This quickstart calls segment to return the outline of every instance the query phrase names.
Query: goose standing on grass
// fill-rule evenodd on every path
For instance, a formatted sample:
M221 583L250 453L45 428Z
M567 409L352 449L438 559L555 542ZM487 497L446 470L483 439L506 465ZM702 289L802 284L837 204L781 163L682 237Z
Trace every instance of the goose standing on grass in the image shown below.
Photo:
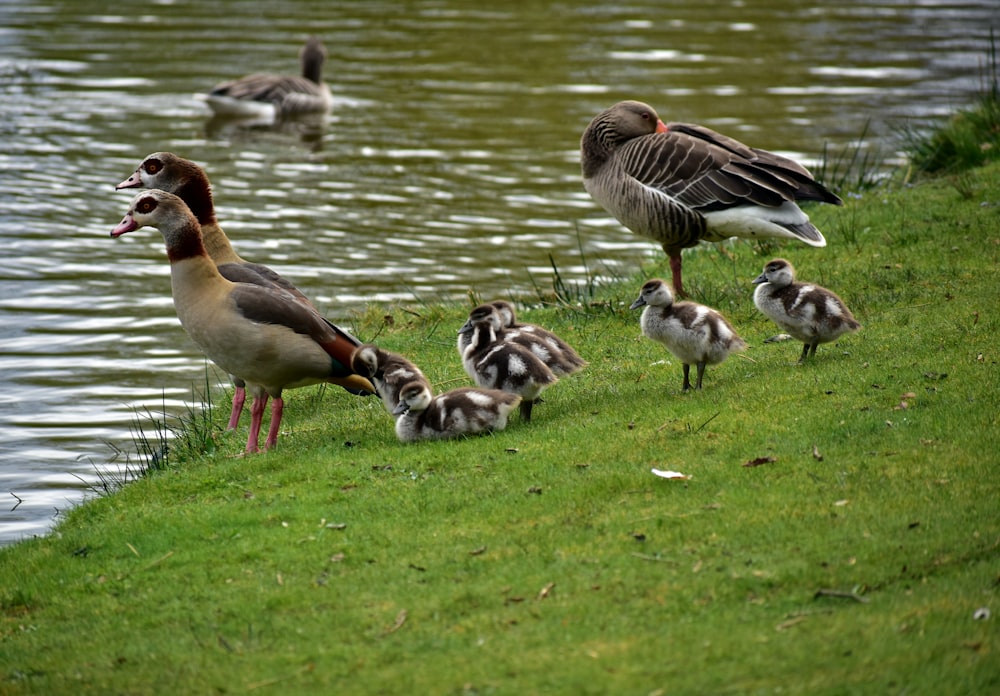
M544 389L559 380L553 371L530 350L516 343L498 340L496 326L498 318L494 310L484 316L467 322L459 331L458 346L466 372L480 388L497 389L521 396L520 414L523 421L530 422L532 407ZM470 334L469 341L465 341L464 334Z
M529 348L544 361L557 376L565 376L579 371L588 364L571 346L553 332L533 324L518 322L514 307L509 301L498 300L490 303L499 317L503 340L516 342Z
M219 116L275 118L330 111L332 104L331 91L322 78L322 67L326 57L326 51L321 39L311 36L300 51L301 76L265 74L253 74L217 85L206 96L207 105Z
M738 336L729 322L717 310L692 302L675 302L669 286L664 280L654 279L643 284L638 298L631 304L630 310L645 306L640 322L643 334L649 339L662 343L683 365L683 390L688 391L691 387L689 376L690 366L696 364L697 372L696 389L701 389L705 366L722 363L731 353L744 350L747 344Z
M169 152L157 152L147 156L130 176L116 186L116 190L139 188L159 189L176 195L182 199L196 217L201 227L202 239L207 252L223 276L233 282L244 282L289 292L299 302L313 310L313 304L293 283L265 265L250 262L238 255L217 220L210 182L204 170L194 162ZM231 413L227 428L231 430L237 427L245 401L245 386L241 380L232 376L234 391ZM351 344L360 345L359 341L341 328L331 324L332 328Z
M523 401L520 396L503 391L492 389L458 388L434 397L429 387L424 381L413 381L401 387L399 402L393 411L397 417L395 429L398 438L405 443L422 439L445 439L491 431L500 431L506 427L509 414Z
M596 115L581 138L581 161L584 186L593 199L631 231L659 242L670 259L673 286L677 294L683 298L681 250L705 241L716 242L732 237L754 238L763 237L794 239L814 247L825 247L826 241L795 201L812 200L841 205L841 199L814 180L804 167L785 157L748 146L702 126L682 123L664 124L651 106L637 101L623 101Z
M114 238L148 225L158 228L163 236L171 269L171 284L175 310L184 329L206 356L230 374L244 381L253 398L250 430L246 447L248 453L258 451L263 414L268 398L272 398L271 421L264 448L276 445L283 411L282 390L325 382L337 384L354 391L374 393L375 389L368 380L352 372L348 366L355 346L335 330L321 315L298 301L289 293L248 283L234 283L223 277L205 249L198 220L180 197L155 189L136 194L125 217L110 233Z
M757 287L754 293L754 303L758 309L794 338L805 343L798 363L803 363L808 355L815 355L818 344L832 342L845 333L852 333L862 328L851 312L835 293L818 285L796 282L794 267L787 260L779 258L766 263L762 273L753 282Z
M518 324L515 328L508 322L508 317L514 318L513 307L505 301L497 301L492 303L477 306L470 313L467 321L458 334L458 349L461 356L472 340L471 324L481 320L489 320L498 342L515 343L529 350L558 377L569 375L579 371L587 364L568 344L553 333L539 327L528 324Z
M389 413L397 415L395 410L400 401L400 391L404 385L422 384L430 390L430 383L418 367L402 355L379 348L373 344L362 344L354 350L350 364L354 372L367 378L376 386L377 392Z

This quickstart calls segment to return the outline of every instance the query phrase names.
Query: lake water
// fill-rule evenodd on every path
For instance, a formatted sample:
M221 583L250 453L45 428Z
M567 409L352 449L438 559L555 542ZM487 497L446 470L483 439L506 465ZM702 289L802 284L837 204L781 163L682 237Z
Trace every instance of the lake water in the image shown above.
M48 531L58 513L81 500L102 470L116 471L112 446L131 448L130 424L137 409L179 412L206 378L206 364L175 321L161 237L149 229L112 241L107 234L124 213L133 193L112 190L151 151L170 150L203 164L213 182L220 221L244 257L269 264L296 282L332 319L347 322L352 311L369 305L460 298L472 289L484 296L526 294L551 285L550 255L570 281L591 271L628 273L657 248L622 229L589 199L580 182L577 140L593 114L626 97L648 101L668 120L698 121L757 146L814 161L828 144L838 149L856 139L870 120L873 137L891 152L894 128L905 121L931 122L970 102L978 87L997 10L996 0L795 2L505 2L497 10L472 0L247 3L170 0L112 5L102 0L3 0L0 8L0 544ZM266 130L213 121L195 94L246 72L298 72L298 48L309 33L322 36L330 53L324 73L336 96L335 109L324 122Z

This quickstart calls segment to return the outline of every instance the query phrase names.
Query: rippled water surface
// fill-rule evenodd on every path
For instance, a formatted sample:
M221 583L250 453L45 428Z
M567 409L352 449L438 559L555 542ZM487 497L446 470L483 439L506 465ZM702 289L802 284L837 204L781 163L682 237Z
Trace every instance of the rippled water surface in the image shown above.
M0 544L47 531L59 511L80 500L112 455L111 443L130 448L129 425L137 408L178 412L206 378L206 366L174 318L161 238L149 229L112 241L107 234L124 213L132 194L112 190L150 152L169 149L203 164L213 182L220 221L245 257L270 264L294 281L333 318L347 322L352 310L375 304L461 297L471 288L485 296L524 293L551 282L550 255L570 280L586 272L579 253L609 272L630 272L655 247L632 236L600 211L581 188L577 149L580 134L594 113L625 97L653 103L665 120L698 121L755 145L810 160L856 139L867 123L890 152L892 127L905 119L933 120L968 102L977 89L996 2L752 2L506 2L498 10L470 0L266 3L171 1L117 4L89 0L13 1L0 6ZM214 121L196 95L219 81L254 71L297 72L297 50L308 34L321 35L330 51L325 74L337 98L332 114L324 121L261 129Z

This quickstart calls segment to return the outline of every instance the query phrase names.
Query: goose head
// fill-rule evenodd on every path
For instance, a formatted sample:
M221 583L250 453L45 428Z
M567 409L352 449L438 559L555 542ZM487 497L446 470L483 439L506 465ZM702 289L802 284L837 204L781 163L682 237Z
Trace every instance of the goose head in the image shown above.
M182 231L193 223L195 229L199 229L194 217L183 200L173 194L154 189L136 194L126 214L121 221L111 232L111 237L116 238L145 226L157 227L162 232L169 246L175 241L174 237L180 237Z
M764 283L770 283L775 286L780 287L787 286L794 282L795 272L791 263L784 259L779 258L771 261L766 264L761 275L753 280L753 284L758 285Z
M654 279L645 283L642 287L638 298L630 305L630 309L636 309L647 305L659 307L668 307L672 305L674 300L672 292L669 285L665 281L658 279Z
M399 404L392 410L393 415L401 415L413 411L417 412L426 410L432 401L432 394L426 384L418 381L414 381L408 383L402 387L399 393Z
M488 325L494 334L500 331L502 322L501 317L494 306L490 304L486 304L478 306L471 311L467 320L457 333L462 334L472 333L477 325Z

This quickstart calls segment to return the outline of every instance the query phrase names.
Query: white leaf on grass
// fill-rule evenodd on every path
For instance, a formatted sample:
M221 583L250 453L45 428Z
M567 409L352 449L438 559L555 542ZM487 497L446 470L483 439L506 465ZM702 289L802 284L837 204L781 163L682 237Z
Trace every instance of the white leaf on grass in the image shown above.
M687 480L691 478L689 476L679 472L666 470L660 470L652 467L651 471L654 475L668 479L676 479Z

